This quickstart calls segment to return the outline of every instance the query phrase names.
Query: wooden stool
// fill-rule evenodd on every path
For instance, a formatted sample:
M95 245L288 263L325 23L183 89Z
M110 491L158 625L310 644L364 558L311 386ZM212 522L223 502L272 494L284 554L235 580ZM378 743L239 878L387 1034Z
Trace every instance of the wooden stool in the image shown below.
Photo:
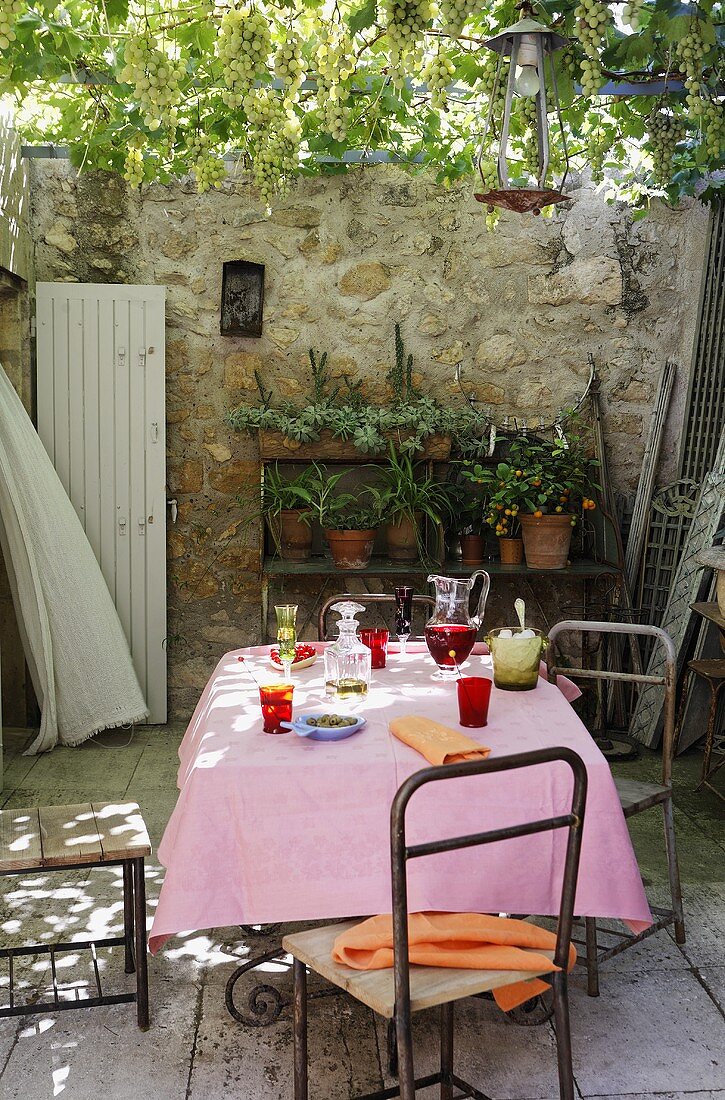
M145 1030L149 1025L148 984L146 949L145 857L151 853L149 837L137 803L118 801L0 811L0 876L44 873L56 869L65 871L100 866L121 866L123 871L124 935L119 937L12 948L0 948L0 957L9 960L9 1004L0 1008L0 1018L136 1001L138 1026ZM90 949L98 996L77 1000L61 1000L58 995L55 953ZM29 1005L15 1003L14 958L49 953L52 971L53 1000ZM112 995L103 995L95 949L124 945L126 974L136 972L136 992Z
M711 779L725 762L725 745L720 734L716 737L715 728L720 690L725 684L725 659L703 659L688 661L688 670L706 681L710 690L710 703L704 749L701 778L695 789L696 791L706 787L725 801L725 795L712 785ZM687 681L683 685L682 698L684 702L687 696ZM713 750L719 759L712 763Z

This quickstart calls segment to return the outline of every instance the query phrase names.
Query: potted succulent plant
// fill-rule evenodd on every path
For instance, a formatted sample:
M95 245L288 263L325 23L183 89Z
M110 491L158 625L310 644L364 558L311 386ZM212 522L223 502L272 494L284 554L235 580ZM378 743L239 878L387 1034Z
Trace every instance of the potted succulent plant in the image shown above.
M262 507L276 551L283 560L302 562L309 559L312 547L311 512L310 507L312 500L310 489L313 473L310 468L304 468L295 478L286 478L280 473L278 463L266 469L264 478Z
M520 503L516 517L521 526L527 566L538 569L562 569L567 564L573 528L576 524L578 510L587 511L595 508L596 504L589 494L599 487L592 479L596 465L582 436L571 433L564 439L544 440L532 437L520 437L511 442L508 463L513 477L520 485Z
M339 483L349 471L345 470L332 474L315 463L311 468L310 493L312 512L324 531L334 563L338 568L354 570L365 568L369 562L377 532L381 522L381 494L367 486L359 494L338 491Z
M380 509L386 520L387 555L394 561L414 561L425 556L425 548L421 532L422 519L426 518L437 527L441 524L447 505L446 487L431 476L421 472L419 464L414 463L410 456L399 452L390 444L388 465L379 470L380 500Z

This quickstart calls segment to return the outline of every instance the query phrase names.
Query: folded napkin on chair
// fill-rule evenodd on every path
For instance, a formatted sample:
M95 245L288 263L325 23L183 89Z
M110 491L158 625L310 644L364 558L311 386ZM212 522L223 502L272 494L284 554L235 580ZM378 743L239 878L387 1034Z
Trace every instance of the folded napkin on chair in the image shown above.
M464 969L511 970L535 973L553 972L559 969L542 951L555 951L556 934L523 920L473 913L421 912L408 915L409 961L418 965ZM392 915L387 914L372 917L340 934L334 942L332 956L334 961L357 970L387 969L393 967L393 942ZM548 984L535 977L493 990L498 1006L507 1012L548 989ZM576 960L576 949L570 944L567 970L571 970Z
M491 750L458 731L424 717L411 715L390 720L389 729L394 736L424 756L428 762L434 765L480 759L485 759Z

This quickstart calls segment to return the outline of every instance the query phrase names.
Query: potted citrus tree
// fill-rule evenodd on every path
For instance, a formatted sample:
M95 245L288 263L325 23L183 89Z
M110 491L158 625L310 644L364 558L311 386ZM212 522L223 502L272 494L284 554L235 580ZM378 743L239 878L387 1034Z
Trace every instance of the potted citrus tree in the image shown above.
M420 470L420 464L415 464L409 455L397 452L392 443L389 448L389 460L387 466L381 467L377 474L380 496L379 501L381 513L386 519L385 530L388 556L394 561L412 561L425 558L426 554L421 529L423 518L427 519L436 527L440 527L447 505L446 486Z
M519 518L519 514L524 497L522 471L508 462L501 461L494 467L484 467L477 463L461 472L464 476L474 484L485 488L486 498L484 502L485 521L494 531L498 539L501 564L519 565L523 559L523 545Z
M276 551L283 560L301 562L309 559L312 547L311 512L310 507L312 500L310 489L313 473L312 469L304 468L295 478L286 478L280 473L278 463L265 469L263 490L262 511L267 522Z
M596 505L590 494L598 487L593 479L596 465L583 438L571 433L566 439L545 440L527 437L516 438L510 445L509 464L520 487L520 505L516 517L521 526L527 566L538 569L561 569L567 565L572 534L579 512L594 509Z

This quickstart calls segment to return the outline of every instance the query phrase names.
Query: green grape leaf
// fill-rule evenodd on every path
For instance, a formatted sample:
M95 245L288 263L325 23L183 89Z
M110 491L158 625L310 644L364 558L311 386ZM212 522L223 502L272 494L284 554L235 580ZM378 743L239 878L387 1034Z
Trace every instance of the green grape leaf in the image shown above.
M350 31L353 35L357 34L373 25L375 21L377 12L377 7L376 0L365 0L362 6L350 14L347 21Z

